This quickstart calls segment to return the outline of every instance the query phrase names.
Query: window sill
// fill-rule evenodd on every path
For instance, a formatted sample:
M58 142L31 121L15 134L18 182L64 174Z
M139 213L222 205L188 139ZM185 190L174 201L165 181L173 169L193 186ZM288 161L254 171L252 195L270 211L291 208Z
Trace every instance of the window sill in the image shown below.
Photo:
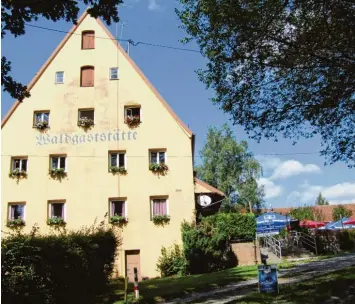
M110 78L110 80L121 80L118 78Z
M80 87L84 88L93 87L94 87L94 85L86 86L81 85Z
M81 50L94 50L96 48L81 48Z

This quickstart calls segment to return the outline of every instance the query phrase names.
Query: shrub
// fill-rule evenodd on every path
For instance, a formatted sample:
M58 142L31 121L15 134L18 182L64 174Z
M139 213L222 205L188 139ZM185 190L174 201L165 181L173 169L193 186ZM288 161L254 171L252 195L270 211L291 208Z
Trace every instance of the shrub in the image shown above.
M106 290L113 267L115 256L116 248L121 242L115 235L113 231L102 226L83 228L79 231L64 231L59 234L40 235L35 227L30 234L17 233L9 235L2 240L2 250L1 254L2 262L2 301L6 304L14 303L19 304L30 303L53 304L76 303L93 303L95 297Z
M157 268L161 275L163 277L175 275L186 275L186 269L187 263L182 251L179 245L175 244L169 248L162 247L161 251L161 255L158 260L157 264Z

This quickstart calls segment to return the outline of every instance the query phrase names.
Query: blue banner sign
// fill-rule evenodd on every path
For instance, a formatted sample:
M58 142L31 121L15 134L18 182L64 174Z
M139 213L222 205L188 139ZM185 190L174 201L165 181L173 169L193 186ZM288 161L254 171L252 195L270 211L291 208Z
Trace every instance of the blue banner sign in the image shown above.
M258 272L259 292L262 293L278 293L279 291L278 287L278 283L277 266L275 265L259 265L258 268Z

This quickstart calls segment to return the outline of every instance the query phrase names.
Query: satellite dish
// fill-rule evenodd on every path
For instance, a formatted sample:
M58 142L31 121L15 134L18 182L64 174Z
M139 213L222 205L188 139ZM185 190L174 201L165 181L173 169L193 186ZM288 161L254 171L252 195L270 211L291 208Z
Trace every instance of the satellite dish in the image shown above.
M198 202L201 207L202 205L202 207L210 205L212 201L211 197L207 195L203 195L199 197L199 202Z

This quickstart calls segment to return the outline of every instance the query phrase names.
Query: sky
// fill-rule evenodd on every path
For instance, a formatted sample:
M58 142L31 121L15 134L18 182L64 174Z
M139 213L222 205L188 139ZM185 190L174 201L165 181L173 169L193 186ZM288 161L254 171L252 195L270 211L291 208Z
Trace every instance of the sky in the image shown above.
M209 126L220 126L226 122L232 127L238 141L247 140L251 151L263 166L263 176L258 183L265 186L265 202L268 207L292 207L313 204L320 191L332 204L355 203L355 171L342 163L324 166L325 159L317 153L321 148L320 139L316 137L308 140L300 140L295 146L290 139L279 138L278 143L271 140L263 140L259 143L249 138L240 126L233 126L230 115L225 113L211 102L215 92L206 89L205 85L198 80L195 70L205 68L207 62L199 52L189 52L139 44L130 48L130 55L143 72L178 115L196 135L196 164L200 161L198 152L202 147ZM121 21L118 25L109 26L111 32L123 39L130 39L136 42L141 41L155 44L199 50L193 42L184 46L178 41L186 35L179 27L180 22L176 16L174 9L179 7L178 0L126 0L119 10ZM12 75L19 81L27 85L66 34L26 26L26 35L15 38L8 34L2 41L2 55L12 62ZM41 19L31 24L68 32L73 25L65 22L52 22ZM8 94L2 92L1 116L4 117L14 101ZM127 43L121 42L122 46L127 50Z

